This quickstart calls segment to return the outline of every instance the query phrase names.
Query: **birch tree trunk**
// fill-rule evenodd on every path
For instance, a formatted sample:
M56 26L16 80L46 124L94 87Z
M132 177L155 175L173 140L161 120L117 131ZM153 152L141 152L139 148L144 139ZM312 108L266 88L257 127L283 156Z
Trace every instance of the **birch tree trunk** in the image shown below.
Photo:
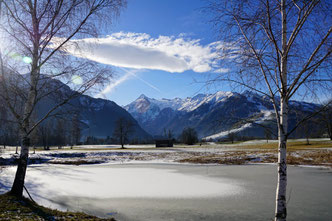
M24 109L23 121L21 131L22 140L20 156L19 162L16 173L14 182L11 191L10 191L12 195L14 195L18 197L22 197L23 195L24 181L26 173L27 166L29 153L30 140L28 132L29 132L30 128L29 129L30 123L29 118L32 113L37 94L36 89L38 81L37 82L37 77L38 73L37 69L34 69L31 73L30 79L32 83L28 94L28 98Z
M33 33L35 33L35 37L33 45L33 50L31 67L29 83L30 87L28 93L27 99L25 103L23 116L22 120L21 129L22 142L19 163L16 173L14 182L11 190L11 194L21 198L23 195L24 182L25 178L28 160L30 141L29 135L30 131L30 118L34 109L35 102L37 97L37 88L40 71L38 63L39 61L39 43L40 39L39 30L39 24L36 18L35 13L32 14L33 29Z
M286 220L287 212L286 198L287 176L287 166L286 162L287 144L287 138L286 134L287 128L288 101L282 98L281 103L281 112L280 110L281 125L279 129L278 130L279 134L278 139L279 139L278 150L278 177L276 195L275 221L284 221Z
M28 94L28 99L25 105L23 119L24 119L22 124L21 133L22 140L20 156L19 162L16 173L13 185L11 190L10 193L18 197L22 197L23 195L24 182L25 178L28 160L29 152L30 140L28 132L30 128L29 129L30 123L29 118L33 110L34 103L37 95L36 92L37 79L36 76L37 72L36 71L32 71L30 76L32 84Z
M15 196L20 197L22 197L23 193L24 183L26 173L28 158L29 152L29 148L30 142L28 137L24 136L22 139L21 150L20 156L16 173L13 185L12 186L10 193Z
M286 157L287 149L288 115L287 81L287 52L286 54L287 46L287 26L285 2L287 0L282 0L281 3L282 32L282 52L280 65L281 75L281 88L280 111L280 122L278 126L278 137L279 141L278 150L278 177L276 195L275 221L285 221L287 216L286 194L287 180L287 170Z

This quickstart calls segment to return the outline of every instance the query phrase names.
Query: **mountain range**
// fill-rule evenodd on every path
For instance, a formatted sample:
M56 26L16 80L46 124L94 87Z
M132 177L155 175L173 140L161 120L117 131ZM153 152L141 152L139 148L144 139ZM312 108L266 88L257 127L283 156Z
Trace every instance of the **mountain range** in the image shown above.
M93 136L99 138L112 137L118 119L122 118L131 123L131 127L130 132L128 135L130 139L143 140L149 140L153 137L141 128L137 121L124 109L118 105L114 102L109 100L98 98L94 98L87 95L80 94L72 99L65 105L60 108L57 112L71 113L78 113L78 119L79 118L82 136L82 141L88 136ZM40 116L44 115L46 110L50 107L55 105L54 100L49 97L45 98L47 99L42 100L37 109ZM62 97L75 92L70 89L67 85L63 85L61 88ZM62 82L53 79L51 84L48 85L57 84L62 84ZM59 97L59 92L55 95Z
M265 137L267 126L276 137L277 131L273 107L271 102L268 97L264 96L248 91L242 93L232 92L224 92L220 91L213 94L199 94L193 97L168 99L158 99L150 98L142 94L133 102L123 107L121 107L112 101L79 94L60 81L55 79L50 79L45 76L45 82L41 81L39 91L47 95L41 100L37 106L36 118L40 118L47 113L49 109L67 97L76 93L75 98L71 100L66 104L53 113L58 114L65 113L68 119L73 119L73 113L78 114L83 141L88 136L92 136L103 138L108 136L112 137L115 126L118 119L123 118L130 122L133 126L129 138L139 140L151 140L153 136L158 137L163 136L165 132L171 131L175 138L178 138L184 128L190 127L196 130L199 138L204 138L207 140L216 140L226 138L230 133L248 137ZM303 117L317 110L321 106L313 103L294 101L290 101L289 128L292 128ZM303 137L302 133L293 133L293 137ZM21 95L26 89L23 82ZM315 131L315 125L311 125L311 130ZM50 127L55 129L55 124Z
M150 134L143 130L135 119L124 109L112 101L104 99L96 98L86 95L81 94L73 90L68 86L59 80L50 78L46 75L41 77L37 88L40 100L37 104L35 110L37 111L33 114L32 121L37 120L42 118L51 109L68 98L73 97L69 102L61 106L52 113L50 117L43 122L41 126L47 127L49 131L54 131L57 126L57 119L64 119L64 128L71 127L72 121L75 115L78 115L79 126L81 130L81 141L85 141L86 137L91 136L101 138L112 137L118 119L122 118L131 124L130 132L128 136L130 140L134 139L138 141L141 140L149 140L152 138ZM26 93L28 87L23 79L29 75L17 76L13 74L11 76L16 77L14 80L8 79L8 83L12 83L15 84L15 91L11 97L15 97L14 94L20 91L20 95ZM0 98L0 111L0 119L5 118L8 120L14 120L14 118L9 110L5 111L6 107L5 102L1 96ZM22 112L21 105L14 106L18 113ZM18 82L23 82L20 84L16 83ZM2 90L0 86L0 94ZM20 102L15 103L20 104Z
M193 97L168 99L159 99L150 98L142 94L134 101L124 107L138 122L144 130L153 135L163 135L165 130L170 130L176 136L180 135L183 129L187 127L194 128L197 132L199 138L217 140L227 137L229 133L235 133L239 135L251 137L263 137L265 132L264 128L269 127L276 136L276 131L275 117L273 107L268 97L264 96L248 91L241 93L220 91L213 94L199 94ZM289 101L291 111L289 115L289 128L292 128L301 117L316 110L320 106L312 103L294 101ZM299 136L294 133L293 136Z

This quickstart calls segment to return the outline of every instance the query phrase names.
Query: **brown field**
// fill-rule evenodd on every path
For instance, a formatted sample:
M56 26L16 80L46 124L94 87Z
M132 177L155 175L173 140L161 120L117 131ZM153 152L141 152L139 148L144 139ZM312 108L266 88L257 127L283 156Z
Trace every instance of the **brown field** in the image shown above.
M224 153L226 154L213 154L201 156L195 156L182 159L177 162L198 163L231 164L262 163L277 163L277 153L278 143L266 143L262 144L238 145L240 144L227 145L227 147L231 147L233 149ZM309 145L304 141L293 141L287 143L287 163L291 165L311 165L332 167L332 141L310 141Z

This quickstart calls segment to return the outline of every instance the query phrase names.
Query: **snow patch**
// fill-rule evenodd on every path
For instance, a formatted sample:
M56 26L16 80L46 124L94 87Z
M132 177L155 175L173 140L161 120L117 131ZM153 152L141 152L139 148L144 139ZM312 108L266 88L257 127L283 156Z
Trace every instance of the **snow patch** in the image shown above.
M247 123L241 126L241 127L225 131L222 131L218 133L205 137L202 139L209 140L214 140L227 137L229 133L237 133L242 131L253 126L253 123ZM261 112L263 115L263 116L256 120L254 123L258 124L262 123L266 120L271 119L273 116L273 111L267 110L261 110Z

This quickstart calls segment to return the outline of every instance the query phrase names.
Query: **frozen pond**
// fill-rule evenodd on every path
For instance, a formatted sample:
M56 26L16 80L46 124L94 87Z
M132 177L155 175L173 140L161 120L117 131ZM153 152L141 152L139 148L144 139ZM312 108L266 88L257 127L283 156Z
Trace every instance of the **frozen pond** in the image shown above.
M64 165L34 165L29 167L27 175L27 186L33 197L38 203L55 208L84 211L99 216L106 217L111 214L118 220L212 220L269 220L273 219L276 178L276 167L271 165L222 166L170 164L134 164L110 165L104 164L102 165L74 166ZM289 167L288 204L288 220L332 220L332 175L331 170L313 168ZM14 175L15 167L7 167L1 173L0 187L2 192L8 190Z

